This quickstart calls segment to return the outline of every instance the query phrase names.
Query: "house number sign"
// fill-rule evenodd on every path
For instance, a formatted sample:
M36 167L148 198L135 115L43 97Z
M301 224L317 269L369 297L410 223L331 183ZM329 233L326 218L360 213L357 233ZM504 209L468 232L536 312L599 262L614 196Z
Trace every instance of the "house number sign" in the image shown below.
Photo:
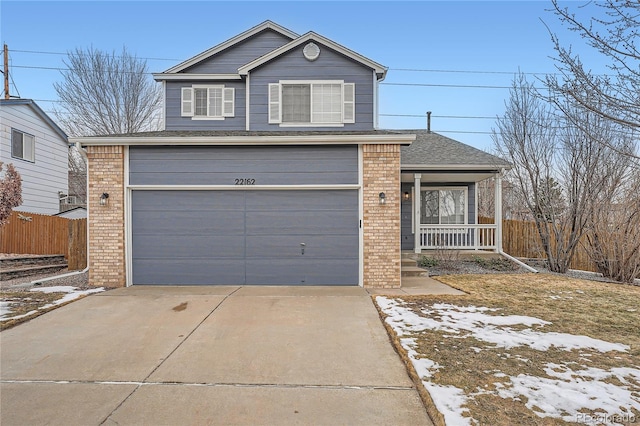
M234 179L234 184L237 185L255 185L256 181L255 179L251 178L238 178Z

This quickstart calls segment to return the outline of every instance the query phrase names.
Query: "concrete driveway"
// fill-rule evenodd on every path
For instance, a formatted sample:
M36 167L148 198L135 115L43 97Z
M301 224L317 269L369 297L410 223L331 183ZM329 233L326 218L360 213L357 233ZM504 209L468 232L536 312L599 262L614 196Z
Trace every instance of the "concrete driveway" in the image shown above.
M3 426L50 424L78 425L119 424L180 425L195 424L332 424L377 424L412 425L431 424L419 397L401 361L389 342L370 297L364 289L353 287L137 287L115 290L89 297L56 310L0 334L0 422Z

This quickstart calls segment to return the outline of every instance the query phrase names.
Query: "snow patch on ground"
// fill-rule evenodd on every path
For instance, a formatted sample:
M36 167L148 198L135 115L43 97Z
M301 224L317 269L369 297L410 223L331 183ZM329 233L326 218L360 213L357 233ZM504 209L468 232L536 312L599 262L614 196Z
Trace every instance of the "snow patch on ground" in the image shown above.
M504 398L522 400L522 396L526 397L527 401L525 405L541 417L549 417L560 418L568 422L581 421L576 415L581 409L603 412L609 417L620 416L633 416L632 407L640 411L640 396L636 395L626 386L617 386L604 380L615 377L623 383L630 384L629 379L637 382L640 378L640 370L629 368L614 368L608 371L596 368L574 371L565 366L548 364L545 372L553 378L540 377L521 374L515 377L509 376L510 383L496 383L498 395Z
M78 288L70 286L54 286L50 287L34 288L29 291L33 292L54 293L67 293L59 299L49 304L39 307L38 310L49 309L49 308L72 301L86 295L105 291L103 287L86 290L78 290ZM20 302L12 302L0 301L0 321L14 320L23 318L35 314L37 310L33 310L25 314L13 316L9 316L11 313L11 305Z
M573 349L594 349L601 352L616 351L626 352L630 347L624 344L612 343L586 336L554 332L543 332L529 328L517 330L507 326L522 325L526 327L541 326L552 324L538 318L516 315L489 315L484 312L494 312L498 310L481 307L468 306L464 307L442 303L433 305L431 309L424 309L420 312L425 316L419 315L407 308L404 302L379 296L376 300L387 316L386 322L401 336L407 333L432 330L473 337L481 341L487 342L506 349L521 346L528 346L536 350L545 351L552 347L569 351Z
M549 363L544 372L550 377L538 377L521 374L514 377L495 370L493 376L510 380L495 383L496 391L481 392L497 393L500 397L521 400L526 397L526 406L541 417L553 417L572 422L594 422L588 415L580 417L580 409L586 409L606 413L607 418L623 415L633 416L632 407L640 411L640 395L633 393L627 385L640 386L640 370L633 368L614 368L610 370L583 367L575 371L567 366ZM410 309L403 300L377 296L376 303L387 316L386 321L399 336L427 330L435 330L453 334L457 338L472 337L506 349L525 345L542 352L553 346L564 350L579 349L591 349L603 352L613 351L626 352L630 346L605 341L584 336L553 332L546 333L528 328L517 330L511 326L542 327L551 323L534 317L511 315L490 315L486 313L500 310L471 306L462 307L443 303L435 304L429 309L423 309L420 315ZM464 407L473 396L465 395L463 390L452 386L437 385L430 380L442 366L416 352L416 338L405 337L400 340L424 386L429 392L437 408L444 416L447 424L467 425L474 421L469 415L468 409ZM607 383L607 379L617 379L623 386ZM524 362L527 358L515 357ZM473 347L476 353L482 349Z

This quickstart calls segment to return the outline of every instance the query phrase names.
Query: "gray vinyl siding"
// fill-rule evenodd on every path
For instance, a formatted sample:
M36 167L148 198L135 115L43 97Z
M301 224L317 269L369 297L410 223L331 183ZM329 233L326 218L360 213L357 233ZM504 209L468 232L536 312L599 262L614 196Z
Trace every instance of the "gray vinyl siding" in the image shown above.
M411 193L411 199L406 201L401 201L401 250L414 250L414 236L412 226L412 214L413 184L404 182L401 186L401 194L406 191ZM467 206L468 220L468 224L476 224L476 205L475 201L476 193L476 183L449 183L427 184L422 184L420 188L425 189L432 187L467 187L468 193Z
M165 130L245 130L246 126L246 100L245 83L241 81L189 81L183 82L171 81L166 81L166 92L165 125ZM222 120L198 120L181 116L181 87L190 87L193 85L222 85L235 88L235 102L234 117L226 117Z
M268 83L277 83L281 80L342 80L346 83L355 83L356 96L355 100L356 112L356 122L352 124L346 124L340 129L349 130L373 130L374 126L373 107L374 102L373 71L369 68L353 61L317 42L321 52L317 60L311 62L305 59L302 52L305 45L299 46L252 71L250 75L250 130L262 131L266 130L297 131L305 130L332 129L331 127L281 127L277 124L268 124Z
M193 65L183 72L191 73L210 74L237 74L238 68L288 43L292 40L281 34L271 30L265 30L244 41L233 46L200 63Z
M0 109L0 126L1 130L0 145L0 160L6 164L12 162L22 179L22 204L13 210L17 211L51 215L59 212L59 196L57 192L68 193L68 146L66 141L28 105L3 105ZM12 129L35 136L35 161L32 162L12 157L11 149Z
M132 264L133 284L186 285L239 285L357 285L359 280L358 253L359 236L358 217L358 190L298 191L138 191L132 193ZM306 244L302 254L301 243Z
M358 151L355 145L346 146L290 146L268 147L255 146L235 147L207 147L203 146L169 147L156 146L152 147L130 147L130 184L135 185L234 185L236 179L255 179L255 185L345 184L358 184Z

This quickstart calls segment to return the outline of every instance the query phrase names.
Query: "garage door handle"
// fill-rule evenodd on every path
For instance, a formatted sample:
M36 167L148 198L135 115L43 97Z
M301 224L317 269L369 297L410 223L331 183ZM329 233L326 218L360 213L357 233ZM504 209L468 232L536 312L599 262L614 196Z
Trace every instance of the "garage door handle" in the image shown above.
M305 249L306 244L304 243L300 243L301 249L301 255L304 255Z

